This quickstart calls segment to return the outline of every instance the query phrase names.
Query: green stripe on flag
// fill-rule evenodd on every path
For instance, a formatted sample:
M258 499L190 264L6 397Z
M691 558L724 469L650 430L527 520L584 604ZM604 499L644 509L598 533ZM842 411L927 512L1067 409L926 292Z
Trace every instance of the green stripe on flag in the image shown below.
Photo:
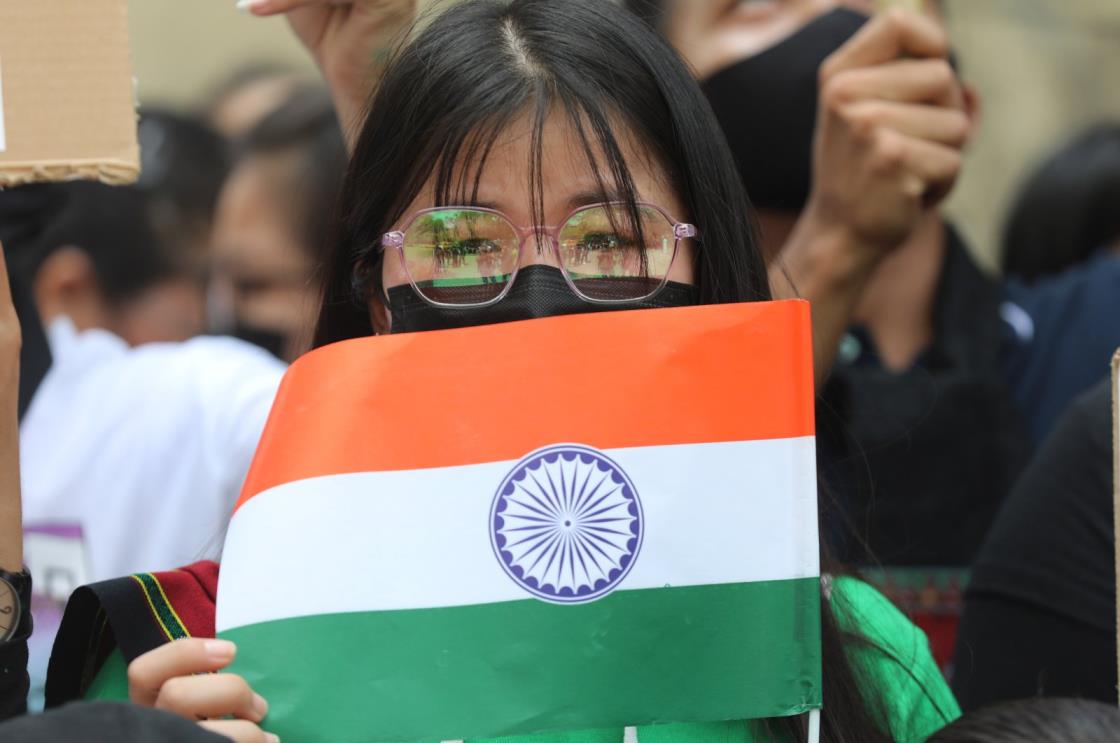
M560 606L534 600L443 608L317 615L267 622L220 633L240 646L232 671L241 674L271 703L266 727L288 741L409 741L495 737L549 730L574 730L653 723L747 719L797 714L821 705L819 578L792 580L621 591L589 604Z

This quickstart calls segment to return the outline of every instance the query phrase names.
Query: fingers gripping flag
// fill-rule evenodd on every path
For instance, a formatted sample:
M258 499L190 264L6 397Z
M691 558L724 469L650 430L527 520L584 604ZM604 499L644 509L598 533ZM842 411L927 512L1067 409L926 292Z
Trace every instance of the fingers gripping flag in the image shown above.
M293 741L364 741L464 739L666 722L715 721L793 715L821 706L820 608L811 345L808 304L793 301L580 315L446 331L358 339L316 350L293 364L282 385L228 532L218 595L218 633L240 644L236 670L272 703L266 727Z

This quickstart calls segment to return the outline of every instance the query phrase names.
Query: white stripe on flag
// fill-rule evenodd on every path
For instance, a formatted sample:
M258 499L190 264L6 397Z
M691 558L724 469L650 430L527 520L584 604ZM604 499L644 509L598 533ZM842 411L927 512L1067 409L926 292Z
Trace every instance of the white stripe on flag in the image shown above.
M226 541L218 600L217 631L278 619L319 614L468 605L528 599L532 597L504 573L493 552L489 530L490 508L497 489L516 461L394 472L344 474L286 483L254 496L235 513ZM801 578L819 575L814 437L632 448L604 451L630 476L642 505L644 537L640 552L619 590Z

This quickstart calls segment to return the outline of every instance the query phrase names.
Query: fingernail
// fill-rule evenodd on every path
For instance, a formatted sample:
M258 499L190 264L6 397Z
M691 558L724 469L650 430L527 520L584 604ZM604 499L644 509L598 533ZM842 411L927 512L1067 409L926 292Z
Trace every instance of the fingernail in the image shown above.
M262 719L267 715L268 709L268 703L263 697L256 693L253 693L253 710Z
M231 660L234 656L236 652L236 648L235 644L227 640L211 639L206 641L204 645L205 651L214 661L223 662Z
M261 7L267 4L268 0L237 0L235 7L237 10L246 11Z
M280 738L276 734L270 733L265 733L266 742L267 741L270 743L280 743Z

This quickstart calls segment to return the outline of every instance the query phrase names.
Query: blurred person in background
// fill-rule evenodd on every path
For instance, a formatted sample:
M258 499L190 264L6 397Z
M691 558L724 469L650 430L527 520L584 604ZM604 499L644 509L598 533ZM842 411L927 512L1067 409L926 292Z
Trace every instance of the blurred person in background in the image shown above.
M200 283L204 278L209 264L210 235L218 196L231 166L229 145L219 134L197 118L163 109L146 107L141 113L138 134L142 163L140 178L134 187L146 194L151 222L159 240L198 271Z
M1004 504L976 560L966 594L952 681L955 693L965 709L976 709L998 702L1042 696L1077 696L1117 705L1117 661L1115 534L1113 523L1112 414L1110 380L1103 380L1069 406Z
M1106 375L1111 356L1120 342L1120 124L1102 124L1073 139L1044 161L1029 175L1007 217L1002 246L1003 269L1009 277L1005 284L1006 300L1001 310L1012 332L1006 363L1014 394L1028 417L1035 443L1042 443L1070 402Z
M71 204L62 227L55 227L50 248L15 252L12 262L25 275L34 276L38 305L49 304L51 316L68 315L80 331L94 326L113 331L131 346L154 341L183 341L204 331L205 278L209 261L209 241L215 204L229 166L226 142L196 119L158 109L145 109L137 126L142 166L140 179L133 187L111 190L85 184L43 186ZM131 224L110 210L118 205L131 220L143 209L143 217ZM96 247L82 250L85 239Z
M204 124L188 117L161 110L146 110L141 116L137 132L141 148L142 175L135 185L115 190L89 184L45 185L66 208L61 207L42 225L49 233L50 245L14 252L12 263L24 276L33 277L38 307L51 318L67 315L79 331L95 327L109 330L133 347L148 342L186 340L204 331L205 280L209 261L209 242L215 203L229 167L226 143Z
M939 206L956 181L964 149L979 123L980 97L960 76L945 30L940 1L922 0L922 14L896 9L876 14L873 0L782 0L757 4L726 0L627 0L627 4L661 29L692 66L725 133L757 217L776 295L806 297L813 305L814 356L818 383L817 426L818 470L822 483L822 528L835 552L849 564L887 567L864 572L928 633L937 660L944 668L951 659L966 570L1004 497L1029 457L1030 439L1003 375L999 346L1005 330L1000 317L1001 288L976 265L960 233L945 221Z
M1001 288L978 268L959 233L944 221L938 205L953 185L961 163L961 151L978 123L979 98L954 69L937 2L925 2L926 15L894 11L874 16L872 0L792 0L745 4L728 0L631 0L631 6L653 20L691 63L726 134L751 201L758 209L763 246L779 278L786 271L794 291L814 302L815 353L828 378L819 390L818 444L820 472L840 507L826 522L842 557L858 563L876 559L888 565L967 566L1028 455L1029 443L1003 377L999 357ZM845 540L842 520L857 537Z
M347 163L347 151L331 98L327 90L316 87L300 89L256 125L243 139L237 164L221 193L213 237L213 273L210 300L215 328L256 344L280 358L291 361L308 347L319 290L315 274L335 216L335 204Z
M26 561L38 579L34 604L39 627L31 647L32 707L41 706L45 666L66 598L76 585L138 571L178 565L215 554L284 368L278 360L251 344L233 338L199 337L179 343L151 343L133 348L105 328L92 328L80 333L64 315L50 324L64 342L36 394L21 431L25 485ZM400 1L387 10L378 3L364 4L356 11L326 3L291 14L293 28L323 66L338 109L355 120L375 77L368 75L371 46L389 42L412 18L413 4ZM58 219L60 206L39 209L23 225L35 236ZM136 228L158 241L162 215L158 209L135 215ZM168 179L151 179L152 184L183 183L178 169L191 167L189 160L167 170ZM325 32L343 12L348 20L343 36ZM193 243L185 240L161 246L172 251ZM162 137L143 137L151 149ZM26 241L43 256L39 240ZM170 147L167 152L185 152L189 148ZM153 190L140 185L146 200ZM185 189L194 195L206 189Z
M198 337L185 342L130 345L95 322L110 322L137 343L155 339L151 333L133 334L112 301L105 288L122 284L119 277L96 276L95 248L117 249L73 225L106 207L127 224L118 237L144 235L130 244L148 243L153 250L126 271L133 278L164 276L164 258L196 285L197 236L206 228L212 158L171 141L185 129L174 125L160 128L143 127L139 137L147 153L193 153L162 171L143 160L146 177L135 187L116 189L58 186L27 187L0 194L0 234L16 246L33 273L57 249L76 252L81 261L66 259L82 281L46 282L40 286L69 289L41 292L50 305L63 311L49 324L65 342L53 357L29 293L20 277L13 276L14 299L24 323L19 396L19 412L31 407L19 435L24 454L26 562L37 580L33 602L37 628L31 661L31 706L41 705L43 673L62 605L75 585L102 577L214 555L284 367L259 349L232 338ZM348 38L322 33L341 10L325 6L293 14L293 27L326 69L340 109L355 117L372 79L353 71L369 69L369 40L395 35L412 16L412 3L397 3L388 14L374 2L368 24L364 8L349 18ZM19 711L24 705L26 649L19 640L0 649L4 715ZM197 316L192 298L190 311L168 313L166 317L181 325L171 336L194 335ZM56 731L83 729L96 715L55 716ZM20 513L4 498L0 518L19 527ZM89 330L77 331L70 312L90 322ZM20 562L13 541L3 566ZM110 708L102 708L101 717L116 715ZM235 721L223 729L242 732ZM71 199L74 191L88 192L80 199ZM142 280L122 282L140 288ZM175 241L176 222L183 231Z
M246 65L236 70L212 92L202 112L203 120L229 142L237 142L265 117L290 97L300 84L299 76L291 70L281 65L259 63Z
M152 222L148 196L132 187L111 187L96 183L78 182L53 185L61 194L61 208L48 225L35 250L25 251L12 262L30 281L42 321L49 328L64 319L77 332L94 329L108 330L130 347L158 341L176 341L189 339L203 331L204 306L199 277L191 259L158 239Z
M1120 254L1120 169L1120 123L1104 123L1093 127L1074 138L1045 159L1027 176L1008 214L1003 232L1001 251L1001 269L1004 274L1030 284L1107 254Z
M17 267L31 285L48 338L52 361L21 423L26 560L36 579L37 631L32 641L33 687L41 692L49 650L63 603L77 584L156 566L172 566L202 555L219 540L260 434L284 367L261 350L232 338L202 337L203 296L194 264L181 251L160 241L143 190L92 183L52 184L62 194L57 210L40 215L47 225L34 247L22 250Z
M19 380L30 372L32 379L38 379L37 360L29 364L22 352L22 339L35 310L8 292L9 278L3 248L0 244L0 421L0 739L33 743L63 740L104 741L162 740L171 743L218 743L223 740L188 722L164 712L128 705L76 705L48 715L25 716L29 684L28 663L28 641L34 625L32 614L32 577L24 565L18 452ZM50 201L39 201L39 187L16 189L18 208L12 206L11 191L0 198L0 208L6 223L17 214L23 224L35 227L30 218ZM3 234L18 248L25 247L26 231L4 229Z

